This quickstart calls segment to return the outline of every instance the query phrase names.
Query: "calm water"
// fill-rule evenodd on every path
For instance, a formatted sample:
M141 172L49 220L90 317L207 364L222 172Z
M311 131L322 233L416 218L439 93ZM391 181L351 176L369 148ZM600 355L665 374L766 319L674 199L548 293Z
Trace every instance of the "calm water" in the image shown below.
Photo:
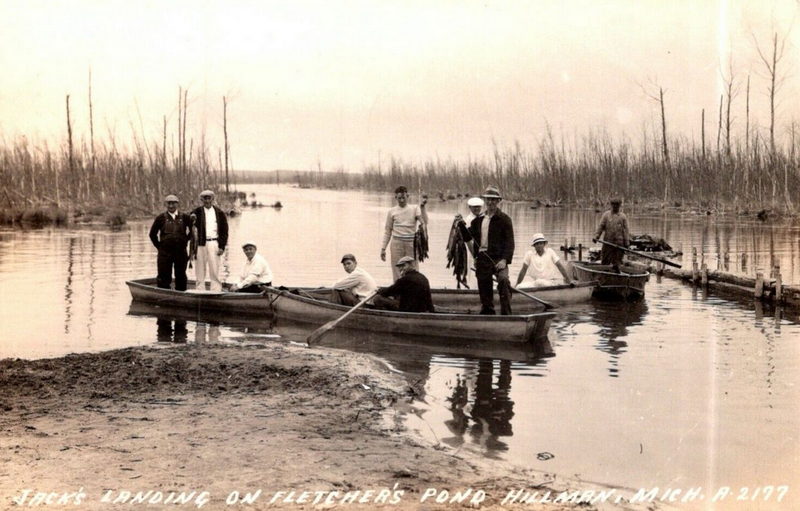
M792 485L785 510L800 502L800 327L796 313L753 306L752 301L709 296L680 282L652 277L643 302L624 304L594 302L561 310L551 332L557 356L539 361L519 352L496 355L465 353L434 345L409 350L408 340L334 334L327 343L378 354L402 371L419 390L419 416L408 420L411 427L444 444L544 471L560 473L615 487L663 487ZM119 233L103 229L0 231L0 357L37 358L155 343L159 339L272 342L303 339L310 329L289 327L270 330L267 324L226 318L199 318L132 305L124 280L155 275L155 252L147 237L150 221L133 223ZM343 274L338 258L348 251L381 283L388 283L392 272L379 258L383 221L392 196L265 186L248 187L263 204L280 200L285 208L250 210L231 220L231 245L223 272L236 274L244 259L238 243L253 238L276 274L276 283L294 285L328 285ZM748 275L779 262L785 283L800 283L800 227L793 222L767 226L756 221L723 220L693 215L642 215L628 212L633 233L659 235L688 255L694 246L708 266ZM518 251L511 272L514 279L533 233L543 231L557 249L567 238L588 244L600 213L588 210L538 209L503 203L514 220ZM445 267L445 245L453 214L465 205L453 201L431 203L430 258L421 268L435 286L454 286L454 279Z

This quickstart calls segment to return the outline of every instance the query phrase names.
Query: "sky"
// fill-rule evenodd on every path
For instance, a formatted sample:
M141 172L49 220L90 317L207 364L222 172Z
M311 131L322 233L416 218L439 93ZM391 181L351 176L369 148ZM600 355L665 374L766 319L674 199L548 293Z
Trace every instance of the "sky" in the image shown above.
M87 140L90 75L96 139L114 140L118 147L131 147L134 135L158 143L166 116L170 144L177 138L178 88L188 89L187 133L196 146L204 139L214 158L222 146L223 96L228 98L228 129L232 165L235 170L309 169L360 171L365 165L386 164L391 156L410 162L491 157L494 141L502 148L517 143L533 152L548 129L568 143L600 131L637 142L657 128L659 109L652 97L664 89L668 135L700 141L701 110L705 109L707 140L714 138L725 73L732 68L737 94L732 102L734 135L744 131L747 75L751 81L751 125L768 126L767 75L756 51L756 42L768 53L772 33L786 38L778 116L781 137L799 114L800 28L794 27L800 6L796 0L513 0L478 2L466 0L342 1L228 1L0 0L0 138L8 145L24 136L36 146L57 146L66 140L65 98L69 94L73 129L78 139Z

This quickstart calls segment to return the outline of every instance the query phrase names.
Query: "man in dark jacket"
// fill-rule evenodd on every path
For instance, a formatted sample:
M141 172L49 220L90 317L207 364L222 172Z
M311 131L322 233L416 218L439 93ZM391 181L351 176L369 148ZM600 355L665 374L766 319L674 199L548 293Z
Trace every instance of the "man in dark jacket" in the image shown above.
M472 240L476 257L476 275L481 303L481 314L495 314L493 299L493 277L496 276L502 315L511 315L511 289L508 266L512 261L515 245L513 227L510 217L501 211L498 206L503 198L496 187L490 185L482 196L486 206L484 215L474 218L468 228L459 214L456 216L460 230L465 241Z
M435 312L428 279L414 268L415 258L408 256L404 256L397 261L396 265L399 269L401 276L394 284L386 288L381 288L373 300L374 306L379 309L398 310L402 312Z
M221 291L222 287L219 277L220 259L226 247L228 239L228 225L226 216L220 208L214 205L214 193L210 190L204 190L200 195L203 205L195 209L191 215L197 229L197 262L195 267L196 275L196 289L205 290L205 282L206 268L208 269L211 291Z
M170 288L174 266L175 284L175 290L183 291L187 290L187 280L186 269L188 261L187 247L191 234L191 218L187 214L178 212L179 198L174 195L168 195L165 199L167 211L156 217L149 232L149 236L154 246L158 249L157 262L157 287L162 288Z

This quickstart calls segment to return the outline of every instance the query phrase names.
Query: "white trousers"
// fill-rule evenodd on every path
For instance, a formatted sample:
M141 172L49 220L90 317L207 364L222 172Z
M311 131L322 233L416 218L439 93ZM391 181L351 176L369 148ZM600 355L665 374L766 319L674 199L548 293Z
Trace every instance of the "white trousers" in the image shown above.
M222 291L221 283L219 276L220 262L221 258L218 254L218 241L206 241L205 246L198 246L196 254L197 259L195 264L196 286L198 290L205 290L206 265L208 267L208 271L210 283L210 291Z

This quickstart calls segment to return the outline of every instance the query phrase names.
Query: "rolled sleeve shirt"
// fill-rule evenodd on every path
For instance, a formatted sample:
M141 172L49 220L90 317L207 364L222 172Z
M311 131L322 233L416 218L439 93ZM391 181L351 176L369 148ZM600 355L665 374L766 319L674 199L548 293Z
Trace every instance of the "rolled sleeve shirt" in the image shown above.
M362 299L370 295L379 288L371 275L361 268L356 268L345 277L333 284L332 288L339 290L349 290Z
M240 289L255 284L264 284L271 283L273 279L273 275L266 259L259 254L255 254L253 258L245 263L241 273L239 282L236 284Z

